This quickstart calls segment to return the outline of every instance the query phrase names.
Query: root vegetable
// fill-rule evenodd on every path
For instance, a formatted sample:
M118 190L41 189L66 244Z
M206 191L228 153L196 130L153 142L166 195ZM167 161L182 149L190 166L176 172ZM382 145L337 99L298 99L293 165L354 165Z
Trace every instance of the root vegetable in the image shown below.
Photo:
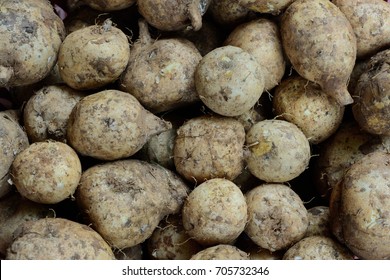
M390 126L389 122L390 114L390 49L378 53L369 59L366 69L361 75L357 82L355 89L355 102L353 106L353 114L360 127L371 134L386 135L390 135Z
M232 244L243 231L247 222L247 207L244 195L238 187L232 182L228 180L219 178L215 178L207 181L199 185L190 193L185 202L182 211L183 225L188 235L192 237L200 244L205 245Z
M19 1L21 0L0 0L1 7L0 34L1 39L0 44L0 87L10 87L30 85L42 80L47 76L56 62L58 53L61 43L65 36L65 28L63 22L55 13L49 1L43 0Z
M254 13L249 9L241 5L241 2L234 0L220 0L218 1L211 1L211 3L208 10L212 17L214 21L216 21L219 25L231 27L231 26L235 26L254 17Z
M222 244L220 244L204 249L192 256L191 260L249 260L249 257L247 253L243 251L232 245Z
M272 252L288 248L293 244L302 239L305 235L308 225L308 213L299 196L287 186L282 184L264 184L256 187L245 194L248 208L248 223L245 231L252 241L259 246Z
M51 141L46 142L37 142L32 144L16 156L11 167L12 181L20 194L28 199L38 203L53 204L60 202L73 195L78 185L81 174L81 164L78 156L74 150L69 146L61 142Z
M148 23L158 29L166 31L173 31L182 30L188 27L198 31L202 26L202 17L206 12L211 1L212 0L139 0L137 2L139 13L145 18Z
M332 3L336 5L345 15L351 24L357 40L357 57L361 58L371 56L377 52L386 48L390 47L390 4L380 0L333 0Z
M382 151L376 151L366 155L352 165L345 174L342 181L340 182L337 195L332 193L332 200L330 206L330 212L332 220L332 231L351 251L359 257L365 259L390 259L390 238L389 234L390 220L390 213L389 209L390 201L390 193L388 185L390 178L390 170L389 166L390 158L390 154Z
M246 159L248 169L256 177L267 182L287 182L299 176L308 166L311 154L309 141L303 133L295 124L282 120L265 120L257 123L250 128L246 135L246 144L248 148Z
M9 172L13 161L18 154L29 146L29 141L26 133L17 121L12 117L11 117L7 111L3 111L5 112L0 112L0 154L2 155L0 158L0 198L7 194L11 189L10 179L11 179Z
M296 0L266 0L268 1L260 0L241 0L240 3L243 6L249 9L258 13L269 13L275 15L277 15L287 8L291 3L295 1Z
M114 248L121 249L131 247L141 243L150 237L160 222L166 215L178 213L189 190L183 180L174 173L160 166L133 159L98 164L83 172L78 189L75 195L81 209L86 215L93 228L103 236Z
M247 22L236 27L229 35L224 44L239 47L248 52L263 68L263 77L265 82L264 89L268 91L270 90L280 83L284 75L286 63L285 62L282 44L279 32L279 26L271 20L263 18Z
M312 166L312 174L315 184L315 186L320 195L329 200L332 190L342 178L351 165L365 155L376 150L390 151L389 144L387 140L378 136L372 135L366 132L362 131L356 122L352 120L353 121L344 121L334 135L322 143L319 148L319 157L316 158Z
M149 254L153 259L164 260L188 260L196 253L203 249L203 247L188 235L183 226L181 215L171 215L162 220L151 236L146 242Z
M5 198L4 196L0 201L0 254L5 255L7 249L11 244L13 240L13 234L18 227L23 223L27 221L40 219L53 216L53 212L49 210L47 206L30 201L20 196L17 192L8 194Z
M74 9L79 6L86 5L96 10L101 11L107 12L121 10L131 7L132 5L136 3L136 0L112 0L108 1L104 0L67 0L68 4L68 6L72 9Z
M336 241L329 237L321 236L311 236L303 239L298 242L288 249L284 255L282 260L353 260L353 256L351 252L344 246L340 244Z
M244 166L244 152L243 147L245 140L245 130L240 122L232 118L217 116L201 116L189 120L178 128L173 150L174 162L177 172L189 181L194 181L200 183L213 178L225 178L231 181L240 174Z
M69 119L67 130L68 143L77 150L80 154L104 160L114 160L128 157L138 152L148 140L150 136L161 132L171 128L171 124L159 118L143 108L136 98L129 94L118 90L106 90L86 96L75 105Z
M109 84L117 80L125 69L128 63L130 54L130 48L128 40L124 32L114 26L110 20L106 20L102 25L95 25L86 27L75 31L67 35L60 48L58 56L58 64L61 77L66 84L75 89L80 90L95 89Z
M351 25L343 13L331 2L327 0L295 0L287 9L283 14L281 24L281 33L283 46L286 54L295 70L303 77L320 85L324 92L335 98L340 105L346 105L352 103L353 99L347 89L348 80L354 66L356 58L356 38Z
M11 260L115 260L114 255L110 247L99 234L87 226L73 221L61 218L47 218L34 221L29 221L22 224L18 229L15 235L15 239L7 251L6 259Z
M238 47L230 46L225 46L214 49L202 58L197 67L195 73L195 86L201 100L206 106L216 113L225 116L238 116L250 110L258 101L264 90L264 80L263 69L253 57L249 53Z
M81 98L86 95L65 85L53 85L51 86L46 86L37 91L27 102L24 108L23 115L24 127L31 142L37 142L51 139L57 141L66 142L66 133L68 120L73 108Z
M158 113L185 106L194 103L199 100L195 87L194 75L195 69L202 57L191 41L181 38L162 39L154 41L151 40L145 21L140 21L140 40L133 46L132 51L127 68L121 77L120 86L121 90L128 92L137 98L144 107L154 113Z
M295 76L283 80L281 84L276 87L274 93L273 104L274 114L281 119L286 120L298 126L312 144L317 144L322 142L331 136L337 130L343 119L345 107L340 105L332 98L323 92L319 86L299 76Z

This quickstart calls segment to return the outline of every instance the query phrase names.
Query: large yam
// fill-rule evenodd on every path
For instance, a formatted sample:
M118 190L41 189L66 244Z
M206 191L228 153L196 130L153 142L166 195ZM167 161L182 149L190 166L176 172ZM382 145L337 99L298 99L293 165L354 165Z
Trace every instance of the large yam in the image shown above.
M353 100L347 89L347 84L355 63L357 50L356 38L351 25L343 13L333 4L327 0L298 0L291 4L287 9L282 18L281 27L282 44L287 55L296 71L303 77L311 81L318 83L325 92L333 97L342 105L351 104Z

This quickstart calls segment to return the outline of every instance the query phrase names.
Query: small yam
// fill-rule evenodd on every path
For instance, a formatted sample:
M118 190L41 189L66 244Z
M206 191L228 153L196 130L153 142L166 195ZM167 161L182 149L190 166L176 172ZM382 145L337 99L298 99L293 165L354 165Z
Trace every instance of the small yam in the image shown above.
M244 195L238 187L232 182L228 180L220 178L214 178L206 181L198 186L190 193L185 202L182 211L183 225L189 236L193 237L197 242L203 245L232 244L244 230L247 222L247 207Z
M245 194L248 210L248 223L246 227L245 232L255 244L272 252L289 248L293 244L302 239L305 235L309 223L307 211L299 195L287 186L282 184L270 184L266 183L258 186L249 191Z
M17 155L11 166L12 181L20 194L28 199L38 203L51 204L55 204L64 200L72 196L77 188L81 175L82 170L80 160L76 152L71 147L64 143L55 141L48 141L46 142L37 142L32 144Z

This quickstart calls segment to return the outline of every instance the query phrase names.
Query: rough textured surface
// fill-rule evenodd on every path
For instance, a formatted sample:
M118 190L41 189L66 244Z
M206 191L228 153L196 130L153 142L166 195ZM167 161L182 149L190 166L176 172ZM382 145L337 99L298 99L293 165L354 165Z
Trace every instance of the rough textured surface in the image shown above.
M287 9L283 14L281 24L281 33L283 46L286 54L295 70L303 77L311 81L318 83L325 92L334 98L342 105L352 104L353 100L347 89L348 80L354 66L356 58L356 38L350 23L341 11L333 4L327 0L295 0Z
M124 160L120 161L109 162L94 166L86 170L82 175L76 196L77 201L94 228L115 248L121 249L131 247L141 243L150 237L164 216L179 212L189 191L184 181L174 173L160 166L137 160Z
M231 45L239 47L251 54L263 68L263 76L265 84L264 87L265 90L270 90L279 84L285 72L286 63L285 61L282 44L279 32L279 26L274 21L263 18L262 19L258 19L239 25L231 32L225 42L226 45Z
M74 194L79 182L81 174L81 164L78 156L74 150L69 146L61 142L51 141L46 142L38 142L34 143L17 155L11 167L12 180L18 191L21 195L35 202L49 204L54 204L64 200Z
M130 54L130 48L128 40L123 31L113 26L111 21L107 20L101 25L95 25L82 28L71 33L66 37L61 46L58 55L58 64L60 74L64 82L72 88L80 90L95 89L116 81L125 69L128 63Z
M87 5L92 8L99 11L109 12L110 11L122 10L127 8L131 6L136 3L136 0L108 0L110 1L104 0L68 0L68 5L71 7L75 7L79 5Z
M248 147L248 153L246 160L249 171L258 178L267 182L286 182L299 176L308 166L310 158L310 148L309 141L300 129L295 124L282 120L265 120L257 123L250 128L246 135L246 144Z
M211 0L138 0L137 2L139 13L145 18L148 23L158 29L166 31L173 31L182 30L186 28L192 28L195 30L199 30L202 26L202 17L206 12Z
M183 225L189 235L202 245L232 244L240 234L244 231L247 221L247 206L244 195L238 187L232 182L228 180L219 178L215 178L206 181L198 186L190 193L185 202L182 209Z
M46 86L37 91L27 102L23 110L23 115L24 127L31 142L45 141L49 139L66 142L66 133L69 117L73 108L81 98L86 95L65 85L52 85L50 86Z
M217 245L204 249L191 257L191 260L249 260L249 258L248 254L243 251L232 245L220 244L221 245Z
M321 236L310 236L312 237L307 237L301 240L288 249L284 255L282 260L353 260L353 256L349 250L345 247L340 244L336 241L329 237Z
M32 220L36 220L47 217L52 217L54 213L53 211L50 211L49 206L44 205L33 202L21 197L18 193L14 192L9 194L5 197L0 200L0 254L5 256L7 248L10 246L13 240L13 234L16 229L24 222Z
M114 255L110 247L101 236L89 227L66 219L58 218L47 218L34 221L30 221L23 224L18 229L15 235L15 239L7 251L6 259L11 260L114 260Z
M202 57L194 45L188 40L181 38L175 39L162 39L155 41L149 41L143 42L142 40L134 45L132 51L127 68L121 77L120 86L122 90L130 93L136 97L144 107L154 113L158 113L193 103L199 100L195 87L194 75L195 69Z
M340 105L331 97L321 90L319 86L299 76L295 76L283 80L281 84L276 87L274 93L273 104L274 114L279 118L284 119L298 126L312 144L317 144L324 141L329 137L337 130L343 119L345 107Z
M147 241L147 249L149 254L153 259L162 260L188 260L195 254L204 248L192 238L187 233L183 226L181 215L171 215L162 220L151 236Z
M29 85L37 82L43 79L51 70L57 59L57 54L60 47L61 43L65 36L65 30L64 25L60 18L55 14L49 1L45 0L33 0L29 1L11 0L0 0L1 9L0 26L0 87L9 87Z
M255 59L249 53L238 47L232 46L225 46L214 49L204 56L197 66L195 73L195 83L196 89L201 100L206 106L216 113L225 116L238 116L250 110L258 101L264 90L264 80L263 69Z
M316 188L320 195L327 199L329 199L333 188L342 178L346 170L355 162L365 155L375 150L390 151L390 147L388 141L385 139L381 139L381 137L370 134L362 130L354 120L343 122L335 134L321 144L319 150L319 156L315 158L312 167L312 172Z
M235 0L220 0L218 1L211 1L210 7L209 7L208 11L211 15L214 21L221 25L226 26L235 26L255 16L253 12L247 8L241 5L241 3Z
M286 185L278 184L263 184L251 190L245 194L248 208L248 223L245 232L257 245L272 252L284 249L286 249L304 237L308 226L308 213L302 201L298 195Z
M336 5L345 15L351 24L357 40L357 56L361 58L370 56L383 49L390 47L390 5L382 0L372 0L368 1L364 0L333 0L332 3Z
M256 12L261 13L270 13L276 15L280 13L285 9L293 2L296 0L266 0L268 1L260 0L240 0L240 4L245 7Z
M0 154L2 155L0 158L0 198L9 192L11 188L9 171L13 161L18 154L29 146L29 141L26 133L17 121L4 111L0 113Z
M182 125L177 131L173 153L176 170L185 178L190 181L194 181L200 183L208 179L219 178L233 179L240 174L244 166L244 156L243 147L245 139L245 130L240 122L232 118L215 116L202 116L191 119Z
M390 194L388 183L390 179L390 154L380 151L375 151L363 157L352 165L345 174L340 185L338 200L338 204L330 204L331 217L339 216L340 218L334 222L339 222L339 232L336 233L353 253L364 259L390 259Z
M77 150L81 154L104 160L114 160L128 157L138 152L148 140L150 136L171 128L171 124L164 121L143 108L136 98L125 92L114 90L106 90L93 94L89 95L76 104L70 116L67 129L67 133L68 143Z
M371 134L386 135L390 135L390 125L389 121L390 115L390 49L383 51L371 57L366 66L366 70L361 75L357 82L355 89L355 102L353 106L353 114L360 127Z

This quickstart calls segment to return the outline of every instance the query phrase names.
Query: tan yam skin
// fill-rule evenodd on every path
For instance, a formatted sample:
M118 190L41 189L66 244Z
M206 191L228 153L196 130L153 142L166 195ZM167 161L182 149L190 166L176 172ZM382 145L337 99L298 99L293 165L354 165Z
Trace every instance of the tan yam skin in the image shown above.
M185 106L200 100L195 88L194 73L197 66L202 57L196 47L188 40L181 38L173 39L162 39L140 45L136 43L131 54L129 63L126 70L121 77L120 86L122 90L130 93L136 97L144 107L154 113L158 113Z
M309 224L307 211L299 196L287 186L282 184L264 184L256 187L245 194L248 208L248 223L245 232L255 244L272 252L288 248L295 243L304 237Z
M376 150L389 150L389 146L387 142L379 136L373 135L363 131L359 125L353 120L352 120L342 122L342 123L337 131L328 139L321 143L318 150L319 156L314 159L312 167L312 173L314 180L315 186L320 195L326 199L329 199L333 188L342 178L345 172L352 164L365 155Z
M311 236L303 239L298 242L288 249L284 255L282 260L353 260L353 255L346 247L334 240L330 237L320 236Z
M241 48L233 46L223 46L213 50L204 56L197 66L195 73L195 84L200 100L209 108L214 112L220 115L231 117L240 115L250 110L257 102L263 93L265 81L264 80L263 69L253 56Z
M128 93L117 90L104 90L94 94L88 95L75 105L69 118L67 129L67 139L69 144L78 152L83 155L105 160L112 160L125 158L131 156L141 149L143 145L147 142L150 136L171 128L171 124L163 120L144 109L137 99Z
M257 123L250 128L246 135L246 141L247 151L245 159L249 170L253 175L262 180L268 182L287 182L299 176L308 166L310 159L311 153L309 141L303 133L295 124L282 120L264 120Z
M239 47L251 54L263 68L263 75L265 83L264 90L270 90L280 83L285 72L286 63L285 60L278 25L274 22L265 18L261 18L248 22L242 24L236 27L229 35L224 44L227 45L231 45Z
M139 13L144 17L149 24L160 30L167 31L175 31L182 30L186 28L191 28L196 31L202 27L202 18L210 4L211 0L139 0L137 3Z
M4 196L9 193L12 188L12 183L10 175L10 168L16 156L22 151L29 146L29 141L27 135L25 131L15 118L12 117L5 111L0 112L0 154L2 155L0 158L0 198Z
M382 135L390 135L390 126L389 122L390 114L390 49L382 51L371 57L367 64L366 69L361 75L357 82L355 89L355 102L352 108L353 112L353 116L363 130L371 134Z
M247 253L241 250L235 246L226 244L220 244L210 247L209 247L200 251L191 257L191 260L249 260L249 257Z
M174 162L177 172L186 179L191 182L200 183L213 178L223 178L232 180L238 176L244 167L244 153L245 131L243 125L235 119L221 116L201 116L189 120L178 128L173 150Z
M14 237L14 233L17 228L24 222L32 220L36 220L47 217L51 217L55 214L49 205L45 205L33 202L23 197L16 192L13 192L4 197L0 201L0 254L4 256L6 255L6 251L13 241Z
M110 1L104 0L70 0L67 2L72 2L73 5L81 4L85 4L94 9L100 11L106 12L122 10L130 7L137 2L135 1L137 0L108 0Z
M252 18L253 18L254 14L251 10L241 5L239 1L233 0L220 0L216 1L212 1L208 9L208 11L214 21L223 26L229 26L227 27L235 26Z
M297 72L303 77L311 81L319 84L324 91L335 99L341 105L351 104L353 100L347 89L347 84L355 63L356 57L356 38L351 25L343 13L331 2L327 0L297 0L292 3L283 14L281 22L281 34L284 50L292 65Z
M128 63L130 54L130 48L128 40L124 32L114 26L110 20L106 20L102 25L94 25L82 28L67 35L60 48L58 55L58 64L60 75L64 82L69 86L77 90L81 90L96 89L116 81L125 69Z
M296 0L266 0L268 1L260 0L239 0L240 4L245 7L249 9L258 13L269 13L274 15L278 15L280 13L285 9L293 2Z
M390 6L387 1L379 0L335 0L331 2L336 5L345 15L351 24L357 40L357 57L361 58L368 57L383 49L390 47Z
M355 254L359 257L365 259L390 259L390 191L388 184L390 177L390 154L382 151L376 151L365 156L358 161L354 163L344 176L341 187L339 213L342 233L346 246Z
M52 85L50 86L46 86L37 91L26 103L23 110L23 115L24 127L31 142L45 141L50 139L63 142L66 142L66 133L69 117L74 107L80 99L86 95L79 91L74 90L66 85Z
M46 218L35 221L29 221L22 224L15 234L15 239L7 251L6 259L11 260L114 260L115 258L110 246L96 231L86 225L62 218Z
M273 104L274 114L280 119L286 120L298 126L312 144L318 144L324 141L332 135L333 135L340 125L343 119L345 107L340 105L331 97L321 90L319 86L299 76L294 76L283 80L275 89L273 99Z
M244 195L238 187L232 182L228 180L220 178L214 178L206 181L195 188L189 195L184 203L182 211L183 225L189 236L193 237L197 242L203 245L232 244L244 230L247 222L247 206Z
M10 0L5 1L1 1L0 39L0 87L12 87L30 85L40 81L47 76L57 61L57 54L61 44L65 36L65 28L61 19L56 15L50 2L46 0L32 0L28 1Z
M158 227L154 231L151 237L147 241L147 250L150 257L159 260L188 260L196 253L203 249L201 245L188 235L183 226L181 215L169 215L161 221Z
M175 173L155 164L151 164L143 161L129 159L103 163L87 169L82 175L78 189L75 196L81 210L85 213L93 228L103 236L114 248L122 249L134 246L143 242L150 237L160 222L166 215L179 213L189 190L185 182Z
M38 142L34 143L17 155L11 167L12 181L20 194L28 199L38 203L49 204L55 204L64 200L72 196L78 186L82 171L80 159L75 151L71 147L64 143L55 141L50 141L46 142Z

